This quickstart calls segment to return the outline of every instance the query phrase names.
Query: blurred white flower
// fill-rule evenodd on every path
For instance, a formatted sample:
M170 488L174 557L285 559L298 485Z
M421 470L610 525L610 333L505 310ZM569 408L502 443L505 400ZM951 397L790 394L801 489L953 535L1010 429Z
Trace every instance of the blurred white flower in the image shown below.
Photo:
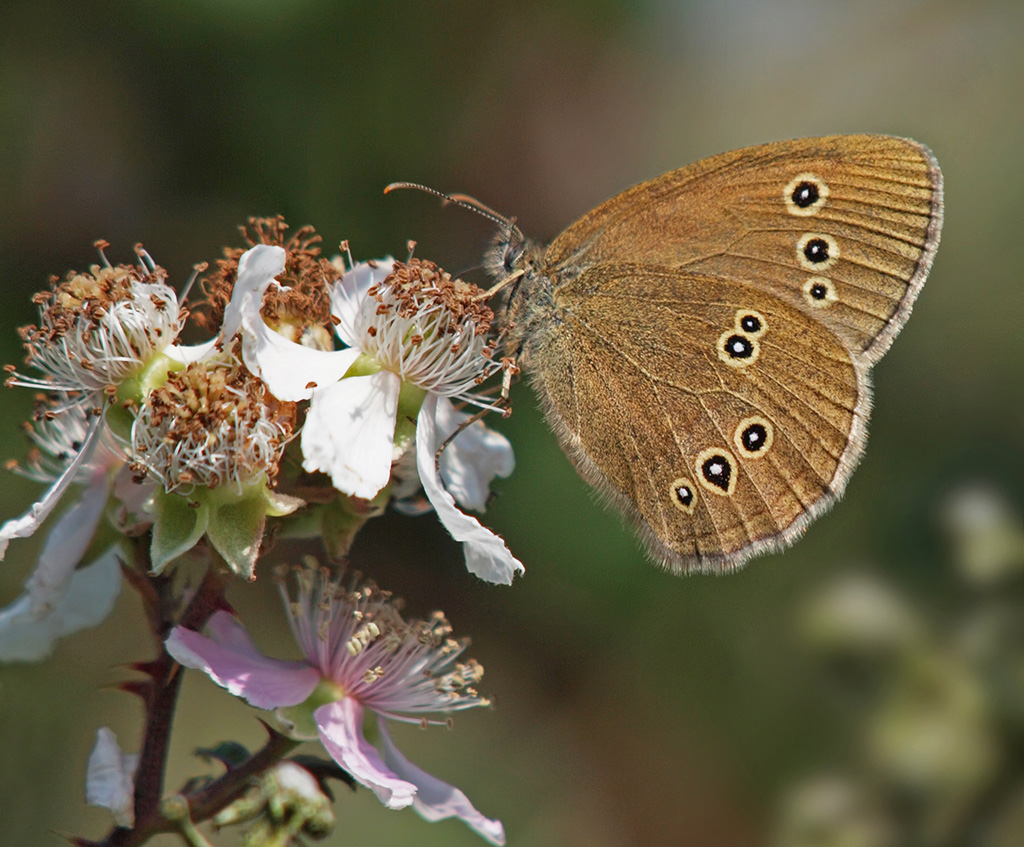
M96 742L88 760L86 778L86 802L91 805L101 806L110 809L118 827L134 827L134 776L139 760L138 754L123 754L111 729L102 726L97 732Z
M56 639L99 623L110 613L120 589L121 575L117 547L112 547L87 567L77 569L93 540L109 500L116 474L124 470L122 457L96 430L98 418L92 421L93 432L85 436L90 446L76 453L83 432L88 432L83 408L75 406L52 418L43 417L29 435L48 455L34 459L24 473L43 480L57 473L57 482L25 516L6 522L0 530L0 541L5 547L8 539L32 534L47 516L67 486L73 483L82 484L82 496L52 526L42 549L37 566L26 583L26 591L8 607L0 610L0 661L37 661L51 654ZM134 490L141 486L123 483Z

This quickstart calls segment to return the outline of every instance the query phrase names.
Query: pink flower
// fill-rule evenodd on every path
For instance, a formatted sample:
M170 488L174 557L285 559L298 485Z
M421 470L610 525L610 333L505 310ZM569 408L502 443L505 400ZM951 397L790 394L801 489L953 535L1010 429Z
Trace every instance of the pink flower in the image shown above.
M404 621L386 593L369 584L345 591L319 571L298 571L299 591L294 601L282 590L293 633L305 656L305 661L284 661L261 655L240 623L232 615L219 611L208 621L209 637L178 626L166 640L166 649L181 665L205 671L216 683L260 709L277 709L295 737L318 738L331 756L358 781L372 790L388 809L412 807L429 822L457 816L493 845L505 844L503 825L478 813L463 792L416 767L397 750L388 732L385 718L419 724L447 724L446 713L489 704L472 688L484 671L474 660L457 661L468 643L451 638L447 620L438 612L429 619ZM367 710L376 714L379 733L379 750L364 736L364 715Z

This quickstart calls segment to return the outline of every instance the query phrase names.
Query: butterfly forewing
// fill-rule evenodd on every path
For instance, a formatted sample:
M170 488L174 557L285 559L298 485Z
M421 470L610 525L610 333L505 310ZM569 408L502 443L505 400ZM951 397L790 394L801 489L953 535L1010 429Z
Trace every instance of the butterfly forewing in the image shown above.
M712 157L632 188L598 207L560 235L549 248L545 261L556 273L606 262L643 261L725 276L763 289L810 313L844 339L853 352L864 353L872 361L883 354L906 319L932 261L941 227L942 188L940 171L928 149L910 140L881 136L842 136L773 143Z

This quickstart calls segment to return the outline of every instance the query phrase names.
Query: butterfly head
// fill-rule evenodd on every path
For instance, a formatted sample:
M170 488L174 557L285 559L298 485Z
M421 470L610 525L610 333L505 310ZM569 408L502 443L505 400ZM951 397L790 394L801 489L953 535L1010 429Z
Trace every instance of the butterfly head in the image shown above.
M513 219L507 219L495 236L484 260L485 269L496 281L500 281L526 269L531 262L533 245L529 243Z

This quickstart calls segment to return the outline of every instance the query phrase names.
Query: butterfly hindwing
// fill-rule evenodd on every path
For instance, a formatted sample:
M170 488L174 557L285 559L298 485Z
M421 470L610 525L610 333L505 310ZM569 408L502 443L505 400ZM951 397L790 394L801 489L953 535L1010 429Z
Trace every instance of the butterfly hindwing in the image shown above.
M557 290L560 324L543 344L526 350L535 386L540 392L551 423L583 476L638 523L653 556L675 570L719 570L737 565L747 556L791 539L839 494L858 455L869 401L865 370L856 367L844 345L824 327L778 297L716 277L644 265L602 265L590 269Z

